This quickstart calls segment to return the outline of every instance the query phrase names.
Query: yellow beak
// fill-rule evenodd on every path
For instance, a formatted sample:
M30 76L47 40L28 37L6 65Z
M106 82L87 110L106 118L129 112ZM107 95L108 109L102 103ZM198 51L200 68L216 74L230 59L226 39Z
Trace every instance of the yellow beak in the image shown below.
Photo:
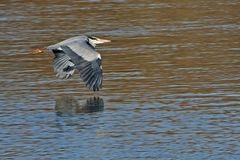
M103 39L97 39L98 43L107 43L111 42L111 40Z

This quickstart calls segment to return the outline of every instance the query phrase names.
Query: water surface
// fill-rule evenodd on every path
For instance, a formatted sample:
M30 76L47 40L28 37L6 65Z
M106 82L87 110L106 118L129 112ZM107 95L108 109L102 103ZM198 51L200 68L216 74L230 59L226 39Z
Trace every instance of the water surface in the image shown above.
M119 0L105 1L97 0L75 1L43 1L14 0L1 2L0 31L0 45L1 49L0 60L0 153L1 159L101 159L105 160L134 159L183 159L240 159L240 71L240 26L239 1L231 0L209 1L205 0L165 1L154 0L146 1ZM103 90L94 94L88 90L79 78L78 73L70 80L57 79L52 68L52 54L32 54L31 50L48 46L70 37L86 33L101 37L111 39L112 43L97 47L103 58L104 78Z

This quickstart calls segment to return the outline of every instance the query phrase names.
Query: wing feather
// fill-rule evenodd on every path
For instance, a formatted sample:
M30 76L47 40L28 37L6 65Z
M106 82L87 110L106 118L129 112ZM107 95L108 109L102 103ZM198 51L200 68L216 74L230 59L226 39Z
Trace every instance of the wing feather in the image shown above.
M102 77L101 60L98 55L98 54L95 50L91 49L88 50L88 52L82 53L87 50L74 50L69 46L61 46L61 48L63 51L63 52L67 54L75 66L79 71L80 73L80 77L82 78L86 85L90 90L97 91L101 88L102 88ZM91 54L89 58L87 54ZM95 53L90 53L93 52ZM92 56L94 55L95 57Z
M61 78L68 78L72 76L74 72L74 67L73 69L74 64L70 61L70 59L64 52L57 50L53 50L53 52L55 56L53 62L54 71L57 72L57 76L59 76ZM72 67L71 68L70 70L63 70L68 67Z

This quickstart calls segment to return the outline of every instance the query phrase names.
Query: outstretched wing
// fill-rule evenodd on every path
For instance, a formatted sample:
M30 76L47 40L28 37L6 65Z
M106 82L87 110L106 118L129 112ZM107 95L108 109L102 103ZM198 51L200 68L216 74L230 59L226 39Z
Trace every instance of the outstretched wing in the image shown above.
M57 72L57 76L64 79L64 78L68 78L72 76L74 72L74 65L71 61L70 57L61 50L53 49L52 52L53 52L55 56L53 62L54 71Z
M102 72L101 59L100 54L95 51L94 49L89 46L87 46L88 44L78 44L73 43L70 45L62 45L61 47L62 51L68 55L70 57L71 61L79 71L80 72L80 76L86 84L87 87L91 90L95 91L100 89L101 87L102 89L102 78L103 80Z

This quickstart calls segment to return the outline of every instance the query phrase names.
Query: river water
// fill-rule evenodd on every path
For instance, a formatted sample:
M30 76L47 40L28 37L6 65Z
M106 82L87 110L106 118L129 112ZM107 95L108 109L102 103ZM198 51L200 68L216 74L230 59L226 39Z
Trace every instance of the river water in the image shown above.
M208 159L240 159L240 13L240 2L236 0L220 0L216 1L202 0L173 0L169 1L163 0L111 0L59 1L36 0L2 0L0 4L0 51L0 159L38 160L43 159L77 159L98 160L161 159L165 160ZM101 45L97 49L102 54L104 74L103 88L100 92L94 93L88 90L80 79L77 72L72 79L64 80L56 78L52 65L52 57L51 53L39 54L32 54L31 50L48 46L70 37L85 33L112 40L111 44Z

